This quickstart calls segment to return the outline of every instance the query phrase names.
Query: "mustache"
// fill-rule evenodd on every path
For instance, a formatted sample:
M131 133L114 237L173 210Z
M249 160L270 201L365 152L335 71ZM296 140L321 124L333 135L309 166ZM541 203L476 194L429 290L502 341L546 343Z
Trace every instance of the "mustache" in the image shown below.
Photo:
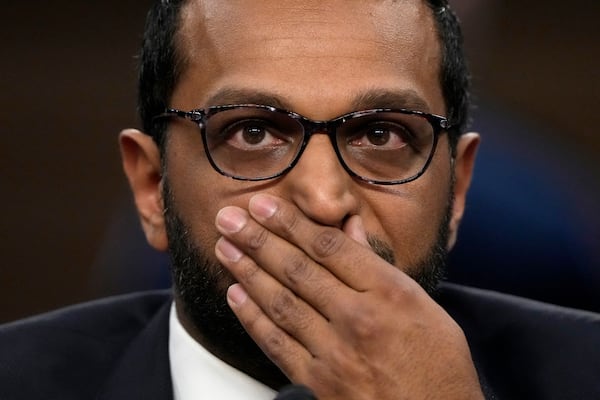
M367 241L370 246L375 253L380 257L390 264L395 266L395 256L393 251L391 247L384 241L380 239L376 236L371 234L367 234Z

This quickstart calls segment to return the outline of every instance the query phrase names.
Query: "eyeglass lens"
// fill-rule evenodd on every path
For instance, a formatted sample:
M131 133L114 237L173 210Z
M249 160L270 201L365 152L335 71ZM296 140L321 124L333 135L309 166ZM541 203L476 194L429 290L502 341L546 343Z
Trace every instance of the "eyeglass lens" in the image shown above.
M237 107L217 111L206 119L204 129L204 137L206 148L215 165L225 174L244 179L259 179L273 176L282 172L292 164L301 150L305 135L305 129L310 123L298 116L277 110L255 107ZM394 181L409 178L419 173L426 164L432 150L434 141L434 129L427 119L419 115L396 112L380 112L364 113L360 112L332 122L335 129L335 145L343 163L357 175L367 180L384 181Z

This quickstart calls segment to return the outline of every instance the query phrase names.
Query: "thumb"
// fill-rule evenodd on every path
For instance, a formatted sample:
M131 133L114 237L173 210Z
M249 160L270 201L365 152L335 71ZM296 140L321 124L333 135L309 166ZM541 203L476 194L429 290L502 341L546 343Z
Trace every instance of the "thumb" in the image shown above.
M370 248L367 238L366 230L363 224L362 219L359 215L351 215L345 222L342 228L343 232L347 234L351 238L355 241L365 246Z

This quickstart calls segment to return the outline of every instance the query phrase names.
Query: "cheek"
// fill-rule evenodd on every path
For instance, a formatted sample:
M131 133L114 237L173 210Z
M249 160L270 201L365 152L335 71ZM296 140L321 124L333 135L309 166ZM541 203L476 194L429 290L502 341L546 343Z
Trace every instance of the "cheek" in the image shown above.
M195 184L190 184L177 193L175 201L177 205L180 216L190 230L193 238L198 245L210 254L212 254L211 250L218 237L214 224L215 217L219 209L218 199L219 194L212 190L208 190L209 187L214 187L210 181L212 179L205 179Z
M370 203L376 218L384 232L386 242L392 246L398 265L416 265L428 255L438 238L439 229L445 217L449 196L450 174L446 156L437 158L446 162L433 162L424 175L415 181L405 184L394 193L388 194L377 193L378 200L371 199Z
M445 204L434 203L427 197L417 196L394 202L398 205L395 212L381 212L379 218L386 236L386 240L393 248L398 266L409 265L416 265L428 255L437 240L440 223L443 219L444 215Z
M213 249L219 235L215 227L215 218L218 211L225 206L234 205L246 208L250 195L241 190L242 183L223 176L216 172L211 166L206 158L199 136L197 138L192 135L180 135L180 137L172 139L169 145L167 170L173 198L172 203L179 217L191 231L191 236L196 246L205 251L208 256L213 257Z

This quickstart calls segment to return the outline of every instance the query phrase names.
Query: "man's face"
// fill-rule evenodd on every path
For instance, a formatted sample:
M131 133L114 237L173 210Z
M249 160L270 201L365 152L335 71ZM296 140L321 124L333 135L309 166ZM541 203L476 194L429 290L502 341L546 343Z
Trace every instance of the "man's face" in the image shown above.
M439 83L440 52L431 12L422 1L379 2L353 1L280 1L231 1L226 2L194 1L184 8L179 40L184 69L169 106L184 110L227 104L265 104L283 107L315 120L327 120L352 111L375 108L407 108L445 116L445 106ZM232 180L217 173L206 158L197 125L178 121L171 124L166 155L166 213L170 223L170 248L180 253L179 261L191 255L204 258L189 265L210 265L194 277L183 274L175 277L175 285L180 289L193 287L177 280L195 279L210 284L196 286L205 290L211 285L225 308L225 290L232 281L230 275L222 271L214 255L214 247L219 235L215 227L215 216L221 208L232 205L247 208L250 197L259 192L270 193L292 202L308 217L319 223L344 229L350 217L359 215L371 243L381 243L380 255L390 252L387 258L413 277L429 262L449 219L454 217L451 210L452 188L451 159L446 135L441 135L433 161L425 174L413 182L394 186L371 185L352 178L341 166L326 134L313 136L297 165L283 177L271 181L253 182ZM187 303L199 295L187 292ZM447 244L443 234L441 248Z

